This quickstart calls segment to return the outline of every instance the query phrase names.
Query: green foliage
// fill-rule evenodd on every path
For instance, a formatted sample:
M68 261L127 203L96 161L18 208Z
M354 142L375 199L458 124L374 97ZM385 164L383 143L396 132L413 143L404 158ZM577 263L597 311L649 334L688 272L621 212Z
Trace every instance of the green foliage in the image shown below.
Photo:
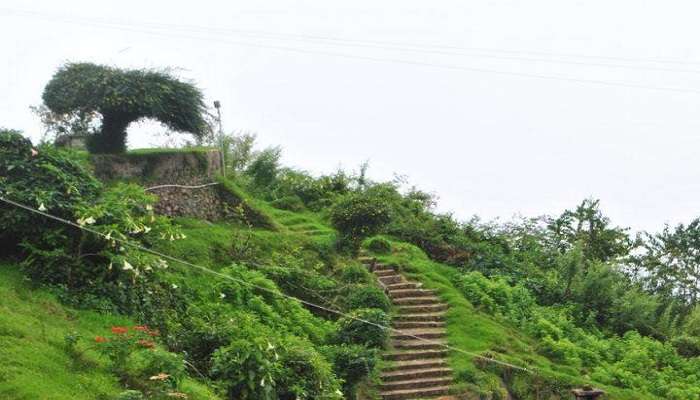
M61 67L44 89L43 98L45 105L56 115L82 115L98 113L102 116L101 128L91 136L87 146L91 151L97 153L123 153L126 149L126 129L130 124L143 118L153 118L161 122L174 131L188 132L198 136L204 135L208 128L203 116L204 106L202 93L191 83L183 82L164 72L141 70L125 70L88 63L70 63Z
M247 168L246 173L251 177L253 185L258 188L266 188L273 184L278 175L280 166L281 148L277 147L262 150Z
M466 298L474 305L488 313L494 315L500 315L517 322L525 320L530 316L535 305L535 301L527 289L519 285L514 286L510 286L505 279L497 277L490 279L479 272L474 271L459 276L455 278L455 286L460 289Z
M383 311L379 309L359 309L350 313L348 317L342 317L338 322L338 331L336 334L336 341L341 344L350 344L363 345L369 348L382 348L385 344L388 337L388 331L385 327L389 326L390 320L387 314Z
M286 196L274 200L270 203L273 207L285 210L296 212L300 212L305 210L305 206L302 200L298 196L294 195Z
M372 308L381 310L388 313L391 307L391 302L383 290L373 286L360 286L351 289L346 301L348 309L352 310Z
M0 131L0 195L14 201L45 211L62 218L73 220L73 209L85 199L94 199L102 187L97 181L71 153L64 152L45 146L38 149L33 148L31 142L16 131ZM30 238L40 236L49 229L57 235L67 235L66 228L61 229L59 224L42 217L6 204L0 204L0 240L9 252L24 238Z
M338 346L328 346L323 349L323 352L333 365L333 369L337 377L343 381L343 393L347 399L354 399L356 395L356 385L371 375L377 365L378 353L376 349L369 349L363 346L357 345L340 345Z
M145 400L145 398L142 392L135 390L128 390L119 394L116 398L116 400Z
M213 358L212 375L221 381L229 399L279 399L283 400L324 398L339 399L339 385L331 371L331 367L323 357L315 351L309 343L290 337L281 337L272 330L259 326L251 327L239 330L237 337L230 344L217 350Z
M381 232L391 220L390 211L381 192L374 190L369 190L362 192L354 193L340 199L331 209L331 221L335 228L339 230L345 241L349 243L352 248L356 249L364 238Z
M374 253L381 254L391 253L391 243L386 239L382 237L376 237L368 240L365 245L367 249Z

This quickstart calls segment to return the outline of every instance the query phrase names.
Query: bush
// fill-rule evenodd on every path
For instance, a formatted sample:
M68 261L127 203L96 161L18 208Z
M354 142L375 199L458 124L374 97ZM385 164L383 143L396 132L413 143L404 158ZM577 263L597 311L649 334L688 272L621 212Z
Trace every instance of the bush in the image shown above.
M274 207L279 209L286 210L296 212L300 212L305 210L304 204L298 196L294 195L290 195L274 200L270 204Z
M686 335L684 335L677 337L673 338L671 342L673 346L679 354L685 357L696 357L700 356L700 338Z
M361 265L355 264L351 264L346 266L341 270L340 279L346 283L357 284L369 284L374 280L373 275L369 272L367 268Z
M253 185L257 188L266 188L273 184L277 178L279 171L279 166L281 154L281 149L278 147L264 149L251 163L246 170L246 174L252 178Z
M534 298L527 289L519 285L514 286L510 286L504 278L495 277L490 279L479 272L473 271L455 277L454 284L473 305L480 308L486 312L493 315L500 315L510 319L515 322L520 322L531 316L535 303Z
M212 375L220 381L228 399L235 400L283 399L285 400L322 398L339 399L339 384L332 372L330 364L314 350L311 344L295 337L289 336L283 338L271 330L259 326L252 330L246 330L227 346L216 351L213 358Z
M95 201L102 186L71 153L44 146L34 150L30 141L22 136L18 131L0 130L0 196L41 210L62 218L74 221L74 211L79 205ZM67 235L74 235L74 230L68 230L65 226L41 216L0 202L0 243L9 250L16 251L17 245L24 239L36 237L49 230L56 233L55 241L62 239Z
M355 389L356 385L371 374L377 364L378 356L378 352L374 349L369 349L363 346L355 345L341 345L339 346L328 346L323 349L324 354L332 362L334 371L337 377L343 380L343 391L345 398L350 399L356 398L356 393Z
M338 229L343 236L343 241L355 251L357 250L362 240L367 237L381 232L384 227L391 221L390 208L379 192L370 190L353 193L342 198L331 208L331 221L335 228Z
M145 396L140 391L134 390L128 390L121 393L117 396L115 400L146 400Z
M371 308L379 309L385 312L389 311L391 307L391 302L382 290L373 286L360 286L352 289L346 300L347 307L351 310Z
M338 322L339 329L336 335L336 341L341 344L352 344L363 345L370 348L382 348L385 344L388 337L388 330L384 328L389 326L390 320L387 314L383 311L379 309L360 309L352 312L350 316L341 318Z
M390 253L392 249L391 242L384 238L380 237L376 237L369 240L366 245L366 248L371 251L378 254L385 254Z

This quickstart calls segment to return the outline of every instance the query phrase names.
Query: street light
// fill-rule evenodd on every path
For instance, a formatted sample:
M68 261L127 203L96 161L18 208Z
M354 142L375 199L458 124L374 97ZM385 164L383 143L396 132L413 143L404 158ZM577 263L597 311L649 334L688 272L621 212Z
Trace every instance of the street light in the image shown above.
M222 174L225 178L226 174L225 153L225 147L223 131L222 127L221 112L221 105L220 101L216 100L213 104L217 112L217 120L219 127L219 137L221 153L221 160Z

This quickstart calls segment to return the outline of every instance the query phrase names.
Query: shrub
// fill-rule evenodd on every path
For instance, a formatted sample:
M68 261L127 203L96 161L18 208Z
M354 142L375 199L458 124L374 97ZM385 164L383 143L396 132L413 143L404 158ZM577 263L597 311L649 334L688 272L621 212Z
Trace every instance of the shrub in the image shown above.
M360 309L354 311L347 317L341 318L338 322L339 329L336 335L336 341L341 344L354 344L363 345L372 348L382 348L386 342L388 335L388 330L382 327L388 327L390 322L389 318L385 312L379 309Z
M294 195L290 195L273 200L270 204L274 207L280 209L296 212L300 212L305 210L304 204L298 196Z
M391 221L390 211L389 207L380 194L375 191L368 190L366 191L353 193L342 198L331 208L331 221L335 228L339 230L343 237L344 242L351 247L352 250L357 250L361 241L367 237L381 232L384 227Z
M134 390L128 390L121 393L117 396L115 400L146 400L145 396L140 391Z
M387 239L381 237L377 237L369 240L366 245L367 249L375 253L380 254L385 254L390 253L392 249L391 244Z
M686 335L684 335L677 337L673 338L671 342L674 347L679 354L685 357L696 357L700 356L700 338Z
M219 380L229 399L234 400L283 399L287 400L324 398L339 399L339 385L331 370L330 364L312 348L310 343L291 337L281 338L269 329L259 327L253 331L246 331L227 346L216 351L214 355L212 372L214 377Z
M101 185L71 153L44 146L34 150L30 141L22 136L18 131L0 130L0 196L50 213L59 217L73 221L75 208L82 203L94 201L101 189ZM60 240L66 235L72 235L64 226L40 216L4 203L0 203L0 244L15 252L17 244L24 239L36 237L47 231L55 232L55 240Z
M367 284L373 281L373 275L369 272L367 268L361 265L355 264L350 264L342 268L340 275L340 279L345 282L353 284Z
M378 354L376 349L369 349L363 346L357 345L342 345L338 346L327 346L323 348L323 352L333 365L333 369L337 377L343 380L343 391L345 398L350 399L356 398L356 393L355 389L356 385L371 374L377 364Z
M273 184L277 178L279 171L279 166L281 154L281 149L278 147L264 149L250 164L246 170L246 174L252 178L253 185L257 188L266 188Z
M351 289L351 292L347 298L346 302L348 309L353 310L370 308L379 309L385 312L389 311L391 307L391 302L382 290L373 286L361 286Z
M535 300L528 290L520 285L510 286L504 278L495 277L489 279L479 272L473 271L455 277L454 280L455 285L472 304L493 315L500 315L510 319L516 322L522 321L530 316L535 305Z

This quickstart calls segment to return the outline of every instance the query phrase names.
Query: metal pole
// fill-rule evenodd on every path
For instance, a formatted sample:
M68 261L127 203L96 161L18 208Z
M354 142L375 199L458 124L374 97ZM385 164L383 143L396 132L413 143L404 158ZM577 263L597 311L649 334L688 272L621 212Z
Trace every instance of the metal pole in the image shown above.
M217 119L219 127L219 134L220 148L221 158L222 174L224 177L226 176L225 149L224 135L223 132L221 114L220 107L221 109L221 104L218 100L214 102L214 106L217 111Z

